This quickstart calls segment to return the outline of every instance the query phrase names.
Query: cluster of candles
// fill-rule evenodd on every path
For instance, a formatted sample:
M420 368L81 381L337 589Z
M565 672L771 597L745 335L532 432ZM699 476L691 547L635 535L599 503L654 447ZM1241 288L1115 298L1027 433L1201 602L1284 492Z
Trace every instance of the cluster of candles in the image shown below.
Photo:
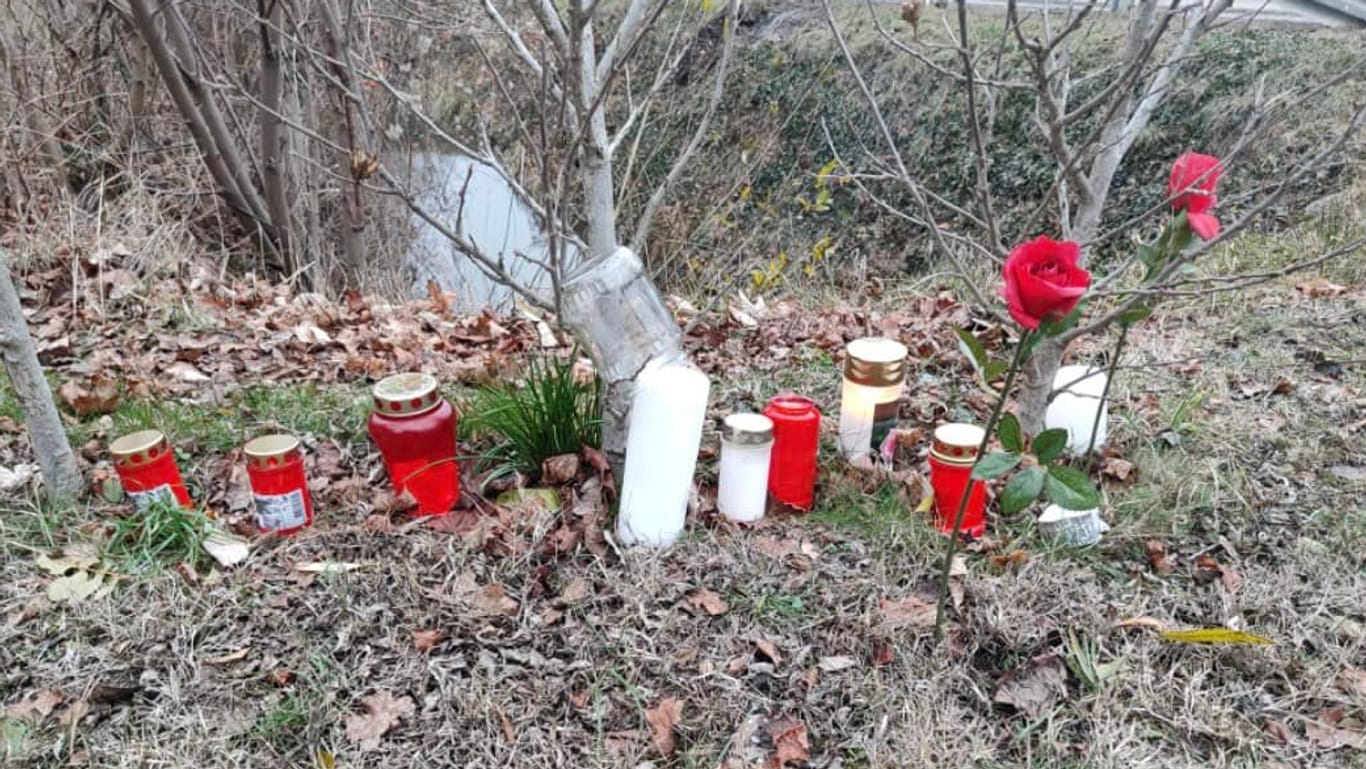
M625 545L665 546L683 533L710 388L707 377L682 359L666 359L647 366L638 376L630 420L616 536ZM723 419L717 505L722 516L749 523L763 518L770 498L790 508L807 511L813 504L822 414L810 398L790 393L773 397L761 413L734 413ZM395 493L409 493L416 502L415 516L441 515L452 510L460 498L456 410L439 394L436 380L427 374L407 373L388 377L375 384L368 431L381 454ZM896 424L909 355L906 346L886 338L863 338L849 343L844 368L837 444L846 457L879 453ZM242 449L261 531L290 534L312 524L313 514L300 441L294 436L273 433L248 441ZM961 501L968 496L960 531L974 537L985 533L985 484L969 477L985 432L979 425L952 422L936 427L928 460L938 528L950 533ZM109 445L116 472L135 507L142 511L157 501L189 507L192 503L165 435L156 430L145 430L118 438ZM1094 425L1102 390L1105 375L1070 366L1059 373L1060 394L1049 409L1049 426L1068 426L1074 450L1085 451Z
M456 414L452 405L439 395L436 379L426 374L400 374L380 380L372 390L374 409L368 421L368 432L378 447L396 493L409 492L417 503L414 515L439 515L451 511L460 497L460 484L456 444ZM313 523L313 506L308 489L300 441L292 435L272 434L251 439L242 448L260 531L288 535ZM117 438L109 447L115 470L125 491L136 509L142 511L159 502L189 507L193 504L165 435L157 430L144 430Z

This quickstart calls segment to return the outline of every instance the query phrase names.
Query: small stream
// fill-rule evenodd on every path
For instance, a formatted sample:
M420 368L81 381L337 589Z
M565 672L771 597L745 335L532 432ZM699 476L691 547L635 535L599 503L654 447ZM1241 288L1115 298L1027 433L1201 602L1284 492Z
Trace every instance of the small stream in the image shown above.
M411 186L418 202L452 231L463 218L463 233L490 255L502 255L508 273L524 285L548 291L549 277L540 266L517 255L518 251L539 260L546 256L546 239L534 214L516 198L503 179L492 169L459 153L415 153L410 162ZM411 291L414 296L427 296L427 280L434 280L441 289L456 296L453 309L460 312L474 313L486 307L507 311L514 296L509 289L489 279L472 260L454 250L446 237L415 214L410 215L414 233L404 262L412 271ZM467 199L461 216L460 196L468 178Z

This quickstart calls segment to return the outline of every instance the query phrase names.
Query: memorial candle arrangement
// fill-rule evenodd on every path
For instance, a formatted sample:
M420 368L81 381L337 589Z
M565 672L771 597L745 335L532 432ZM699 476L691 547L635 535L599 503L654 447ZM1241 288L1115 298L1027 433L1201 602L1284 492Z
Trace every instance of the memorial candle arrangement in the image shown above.
M717 506L720 513L731 521L752 522L762 518L766 507L771 453L774 443L774 424L768 417L750 413L740 413L727 416L722 427L722 434Z
M419 373L407 373L387 377L376 384L372 390L374 409L368 423L369 434L379 449L395 492L400 494L407 490L417 502L416 516L445 514L455 506L460 494L460 482L457 458L457 416L452 405L439 395L435 377Z
M772 447L768 481L768 489L776 500L785 505L805 511L812 508L817 470L821 414L812 399L789 393L773 397L763 412L773 423L774 442Z
M290 534L310 525L313 520L313 508L308 490L302 451L298 439L289 435L275 434L256 438L248 442L242 449L247 461L247 470L257 513L258 528L264 532L272 532L283 535Z
M136 510L143 511L157 501L176 504L189 509L192 504L171 448L164 434L157 430L144 430L117 438L108 446L115 469L124 490Z
M846 458L876 452L895 425L906 371L907 348L899 342L886 338L870 337L855 340L847 345L842 390L839 433L839 448Z
M968 501L959 531L972 537L982 537L985 532L985 513L986 491L984 482L971 480L972 467L985 434L981 427L964 423L941 424L934 432L929 460L931 485L933 490L937 526L942 533L952 533L955 519L964 495L968 493Z

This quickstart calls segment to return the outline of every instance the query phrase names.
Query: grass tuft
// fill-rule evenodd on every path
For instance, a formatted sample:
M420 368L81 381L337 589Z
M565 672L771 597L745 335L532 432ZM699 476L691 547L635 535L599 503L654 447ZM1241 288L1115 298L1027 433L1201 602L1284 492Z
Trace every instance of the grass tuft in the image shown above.
M156 501L145 510L121 520L105 548L104 558L121 572L135 576L151 576L179 563L197 564L203 557L202 543L207 535L210 523L200 510L183 508L172 502Z
M577 452L584 446L599 447L601 415L597 381L586 382L577 380L570 362L542 361L531 363L525 380L518 384L502 384L483 388L475 398L469 413L469 426L473 435L494 437L500 443L486 456L496 462L506 463L533 476L538 475L543 461L548 457Z

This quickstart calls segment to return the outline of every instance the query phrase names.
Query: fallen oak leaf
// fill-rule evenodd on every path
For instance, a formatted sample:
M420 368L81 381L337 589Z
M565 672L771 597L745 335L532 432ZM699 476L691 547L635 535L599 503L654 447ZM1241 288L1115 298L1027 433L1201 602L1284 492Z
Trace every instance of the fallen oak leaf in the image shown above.
M446 638L446 632L440 629L424 629L412 631L412 637L414 645L417 651L424 653L429 651Z
M726 601L718 594L706 588L700 588L687 594L686 601L688 605L699 612L703 612L710 616L718 616L726 613L729 607Z
M416 712L413 700L406 695L395 697L387 691L382 691L363 698L362 703L365 709L364 713L352 713L345 718L345 734L347 741L357 745L361 751L373 750L379 746L380 739L405 718L411 716Z
M19 720L35 715L41 718L51 715L55 708L63 702L64 698L60 691L53 689L47 689L37 693L28 699L14 703L6 707L4 713L6 718Z
M806 724L792 716L785 716L770 723L767 728L774 746L774 751L769 761L770 769L783 769L789 764L807 762L810 757L810 747Z
M675 697L666 697L656 707L646 709L645 714L646 720L650 727L652 740L657 751L665 758L671 757L676 748L676 737L673 730L680 723L683 702Z
M1025 667L1007 672L998 679L994 702L1011 706L1023 713L1032 721L1041 718L1065 692L1066 668L1061 658L1054 653L1033 658Z
M1331 708L1320 712L1317 720L1305 721L1305 735L1308 740L1325 750L1334 750L1345 747L1361 750L1366 748L1366 732L1342 728L1343 713L1341 708Z
M880 627L883 631L889 632L906 628L923 629L934 627L938 606L933 602L925 600L914 595L911 595L896 601L892 601L884 598L880 600L880 609L883 617Z
M580 460L578 454L568 453L546 458L542 463L541 472L541 479L542 483L553 486L568 483L574 480L578 475L580 467Z

